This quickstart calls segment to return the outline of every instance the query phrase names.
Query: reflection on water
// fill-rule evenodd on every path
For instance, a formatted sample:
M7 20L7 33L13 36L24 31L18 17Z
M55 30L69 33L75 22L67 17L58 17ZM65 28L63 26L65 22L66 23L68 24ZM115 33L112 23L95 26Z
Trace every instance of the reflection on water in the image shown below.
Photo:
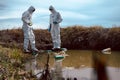
M101 53L102 55L102 52L100 51L96 51L82 50L71 50L66 53L69 54L69 58L68 56L63 62L63 66L66 67L66 66L69 67L73 67L78 68L83 67L84 64L84 67L92 67L92 62L93 62L92 58L92 54L93 52L97 53ZM114 51L112 52L111 52L107 54L103 55L105 56L107 60L106 64L108 65L106 66L119 67L120 67L120 62L119 64L120 60L120 52Z
M53 74L51 75L57 75L52 77L54 77L58 76L63 77L67 80L67 78L72 78L74 80L76 77L77 79L78 80L90 80L91 78L91 74L93 71L93 63L94 61L92 55L93 53L96 54L98 53L104 55L104 57L106 61L105 63L106 67L109 67L107 72L111 72L109 74L107 73L109 76L113 76L110 80L115 80L119 79L119 75L118 77L117 74L120 74L120 71L117 70L120 69L120 52L113 52L110 54L103 54L99 51L95 51L81 50L70 50L68 51L67 52L67 53L69 56L65 58L62 62L55 62L54 57L53 59L53 54L50 54L50 70ZM38 58L31 58L28 62L27 60L26 66L26 70L28 71L32 71L34 75L42 71L42 67L43 69L45 62L46 64L46 54L40 54L40 55L36 57ZM37 74L38 78L41 76L39 73L39 77ZM58 73L60 74L56 74L56 72ZM114 75L112 74L113 72L114 74Z

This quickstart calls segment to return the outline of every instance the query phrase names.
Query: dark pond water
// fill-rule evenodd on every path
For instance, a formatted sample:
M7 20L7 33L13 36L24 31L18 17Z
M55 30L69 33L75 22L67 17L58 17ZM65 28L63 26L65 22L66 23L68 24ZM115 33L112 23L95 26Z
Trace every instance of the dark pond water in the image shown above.
M67 79L68 78L72 78L72 79L76 77L79 80L90 80L92 78L93 68L94 70L93 65L94 61L95 62L93 58L94 53L96 56L97 57L105 63L106 67L108 70L110 79L108 80L114 80L119 78L120 70L119 71L120 67L120 52L118 51L112 51L111 53L105 54L101 53L101 51L82 50L69 50L65 53L69 55L70 56L66 56L63 61L56 62L54 59L54 55L52 54L50 54L49 65L50 66L50 70L54 72L55 71L59 73L57 75L53 73L53 78L55 75L60 77L61 77L61 76ZM28 61L27 60L26 66L26 70L30 70L32 69L34 73L32 74L35 74L41 71L44 67L46 63L47 59L47 55L45 52L44 54L40 54L35 58L33 58ZM40 75L41 74L37 75L39 77ZM112 74L112 78L111 76ZM54 79L56 80L56 78Z

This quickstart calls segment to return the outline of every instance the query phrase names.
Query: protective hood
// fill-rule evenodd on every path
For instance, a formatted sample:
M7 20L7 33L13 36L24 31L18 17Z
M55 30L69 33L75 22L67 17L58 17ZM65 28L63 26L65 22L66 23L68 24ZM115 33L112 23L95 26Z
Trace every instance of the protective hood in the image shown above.
M31 14L32 13L35 11L35 8L32 6L30 6L28 10Z
M55 8L51 5L49 8L50 11L51 9L54 14L56 12Z

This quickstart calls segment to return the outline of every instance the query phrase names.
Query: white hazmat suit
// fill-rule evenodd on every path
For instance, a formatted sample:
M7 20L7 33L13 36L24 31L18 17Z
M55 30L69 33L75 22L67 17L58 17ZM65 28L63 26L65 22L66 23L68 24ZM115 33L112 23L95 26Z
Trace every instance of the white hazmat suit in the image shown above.
M60 28L59 23L63 22L62 21L62 19L60 13L56 11L54 7L52 6L50 6L49 9L50 10L52 14L50 14L50 27L51 29L50 30L53 44L53 49L58 48L62 47L61 46L61 42L60 33Z
M30 40L30 43L32 50L37 51L39 50L37 48L36 50L35 43L35 36L33 32L33 30L31 26L32 26L32 20L31 22L32 17L32 13L36 10L35 9L32 5L30 8L29 6L29 9L22 14L22 18L23 24L22 28L24 33L24 46L23 44L24 50L25 52L29 52L28 48L29 42Z

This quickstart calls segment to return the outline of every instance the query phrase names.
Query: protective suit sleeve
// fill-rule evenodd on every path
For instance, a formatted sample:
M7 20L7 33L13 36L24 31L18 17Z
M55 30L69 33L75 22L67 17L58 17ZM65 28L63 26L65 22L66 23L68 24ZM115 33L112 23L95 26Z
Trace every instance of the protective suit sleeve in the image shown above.
M27 23L27 24L31 23L31 22L30 18L28 14L23 14L22 18L23 22Z
M59 23L62 22L62 18L59 12L57 15L57 21L55 22Z
M53 23L52 19L52 15L50 13L49 23L52 24Z

